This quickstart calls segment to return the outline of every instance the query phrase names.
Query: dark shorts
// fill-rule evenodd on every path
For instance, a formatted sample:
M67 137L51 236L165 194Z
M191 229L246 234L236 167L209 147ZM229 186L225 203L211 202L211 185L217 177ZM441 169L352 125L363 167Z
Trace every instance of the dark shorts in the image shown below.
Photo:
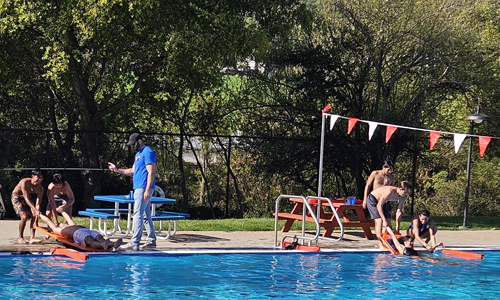
M378 214L377 206L378 202L376 198L371 194L369 194L367 198L367 208L370 214L372 220L378 219L382 217ZM387 202L382 206L382 210L385 217L387 219L391 218L392 203L391 202Z
M60 197L54 197L55 205L56 203L56 208L62 205L66 204L66 202L70 200L69 199L66 195L64 195ZM47 211L52 209L51 208L50 200L47 204L46 209Z

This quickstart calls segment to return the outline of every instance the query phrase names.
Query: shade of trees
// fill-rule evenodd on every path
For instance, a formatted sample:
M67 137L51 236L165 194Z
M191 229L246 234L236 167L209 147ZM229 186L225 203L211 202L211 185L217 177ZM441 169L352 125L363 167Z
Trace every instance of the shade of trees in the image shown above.
M3 0L0 4L0 98L3 154L18 149L15 156L4 155L0 160L3 166L43 165L49 163L36 154L51 144L59 150L53 164L101 168L112 154L122 158L119 163L130 165L128 151L112 143L121 141L132 131L179 134L165 145L177 164L184 210L188 209L188 199L195 189L183 167L184 146L193 134L211 135L219 138L203 140L218 146L204 148L222 158L218 167L199 158L199 177L210 207L219 206L217 199L228 179L218 173L229 169L236 215L244 215L257 201L264 209L255 214L264 214L271 197L281 192L314 194L317 182L320 118L320 110L328 104L336 114L403 125L466 132L468 124L462 120L475 109L479 95L484 113L498 115L498 88L499 52L498 1L417 0L409 1L346 1L342 0L304 1L34 1ZM386 158L396 160L398 179L411 178L414 159L418 158L417 173L418 187L416 197L423 205L447 190L456 190L463 178L463 151L455 155L452 148L438 145L434 153L427 152L427 138L401 129L387 145L380 130L368 142L366 128L358 126L350 137L345 135L345 125L340 124L327 134L324 180L327 196L361 194L366 176ZM101 171L82 172L85 206L100 189L104 179ZM23 138L12 129L49 129L50 136ZM237 134L248 137L228 146L219 136ZM477 130L494 135L498 133L497 119ZM484 169L493 170L496 153L484 158ZM111 140L103 132L125 132ZM455 208L461 204L458 193L453 196ZM486 197L479 192L470 197ZM266 191L259 183L268 182ZM256 63L258 68L251 68L248 63Z

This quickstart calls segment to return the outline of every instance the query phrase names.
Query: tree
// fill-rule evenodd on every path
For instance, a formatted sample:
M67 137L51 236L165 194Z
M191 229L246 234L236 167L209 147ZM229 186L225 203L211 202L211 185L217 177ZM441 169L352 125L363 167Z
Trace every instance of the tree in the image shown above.
M152 123L149 118L166 118L162 112L167 112L167 120L185 134L185 123L191 107L191 97L211 86L220 84L220 70L229 57L239 59L266 49L269 40L282 33L289 27L288 22L282 22L301 6L296 1L215 1L127 1L114 0L105 2L85 1L43 1L29 2L13 0L1 1L0 16L0 38L3 44L14 38L20 47L23 41L35 41L24 45L32 50L43 50L43 56L37 51L35 60L25 62L30 70L39 70L44 88L53 93L45 93L47 105L53 103L51 121L47 122L56 133L66 124L66 129L77 128L83 133L78 141L81 167L100 168L102 164L100 160L102 130L120 128L126 131L151 128ZM100 190L102 172L86 171L81 174L85 185L84 203L88 204ZM14 61L2 64L3 71L10 70L17 76L25 71ZM20 95L23 87L15 86L16 95ZM182 158L180 154L179 164L182 170ZM58 147L64 148L62 143L58 140Z

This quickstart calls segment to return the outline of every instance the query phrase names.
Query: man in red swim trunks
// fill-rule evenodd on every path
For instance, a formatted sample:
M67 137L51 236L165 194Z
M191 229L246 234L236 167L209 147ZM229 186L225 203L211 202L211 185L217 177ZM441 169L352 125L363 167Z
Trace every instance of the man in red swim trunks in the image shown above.
M41 185L43 177L39 168L32 170L31 174L31 178L25 178L21 180L13 190L11 200L16 213L20 218L18 243L22 244L26 243L23 236L24 231L28 218L31 218L30 227L30 244L40 243L42 241L35 238L35 230L32 226L38 222L39 212L41 200L43 196L44 190ZM33 199L36 199L35 204L33 204Z

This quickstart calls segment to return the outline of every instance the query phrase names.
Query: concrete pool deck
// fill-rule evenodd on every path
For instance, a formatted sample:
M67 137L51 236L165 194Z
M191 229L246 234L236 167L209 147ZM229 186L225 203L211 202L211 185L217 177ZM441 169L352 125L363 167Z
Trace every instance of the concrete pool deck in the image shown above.
M273 247L274 231L239 231L235 232L215 231L182 231L181 227L175 235L166 240L158 239L157 244L157 250L176 251L207 251L214 250L218 251L237 250L268 250ZM495 249L500 251L500 230L440 230L437 234L438 242L443 242L447 248ZM41 252L46 252L55 247L63 247L52 239L45 241L41 244L35 245L17 243L19 220L0 220L0 227L2 232L0 240L0 252L26 251ZM376 251L377 240L368 240L364 237L363 230L346 230L342 241L332 241L320 239L318 245L325 251L345 250L368 251ZM284 234L300 234L300 232L294 232L284 233L278 232L278 240L280 241ZM29 229L26 228L24 234L25 240L29 240ZM36 238L43 238L42 234L37 231ZM416 250L420 249L420 245L416 242ZM124 242L130 242L129 238L124 238ZM292 241L289 237L286 241Z

